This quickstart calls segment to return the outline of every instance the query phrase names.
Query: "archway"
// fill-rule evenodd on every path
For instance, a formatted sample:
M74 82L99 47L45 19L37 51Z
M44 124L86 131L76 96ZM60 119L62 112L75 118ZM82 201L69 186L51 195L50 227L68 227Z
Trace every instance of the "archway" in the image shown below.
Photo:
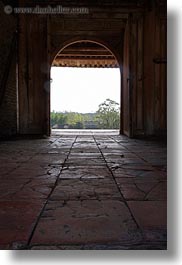
M82 70L83 75L82 79L86 78L86 76L83 72L83 70L88 73L89 70L92 74L97 71L97 80L99 84L98 78L103 76L105 71L105 78L103 78L103 86L104 90L98 89L97 93L93 91L93 93L97 94L97 98L95 95L95 103L103 103L102 101L98 102L99 98L103 98L105 95L105 100L110 99L109 103L114 102L118 103L119 110L118 112L118 116L113 116L113 121L108 122L109 124L100 126L107 126L104 128L108 128L117 129L117 118L118 120L118 128L121 134L122 133L121 102L121 75L120 71L121 69L115 54L104 44L97 41L89 40L79 40L68 43L58 51L54 58L52 62L52 69L55 73L57 69L62 69L62 74L65 75L65 71L63 74L63 69L67 71L69 68L70 72L70 75L73 79L73 74L76 70L80 74L78 70ZM52 88L56 86L54 81L51 90L51 100L52 106L51 110L54 110L53 104L58 111L58 108L55 102L60 92L59 91L55 98L55 94ZM97 126L93 120L88 123L84 121L84 125L82 124L80 128L90 129L93 128L98 129L98 123ZM65 120L62 116L64 122L57 124L52 120L50 124L54 127L59 128L63 128L67 127L72 128L68 124L64 124ZM109 89L109 81L104 80L112 75L114 79L117 78L117 82L113 79L116 83L111 84ZM63 107L63 101L62 104L60 102L60 109L66 111L68 110ZM87 94L91 93L91 89L87 84ZM76 105L76 98L74 103L69 100L71 109L72 105ZM60 82L60 87L62 82L62 85L64 91L64 86L63 77ZM92 101L92 95L90 94L90 101ZM70 92L70 95L74 96L73 92ZM87 110L82 108L83 112ZM72 110L77 111L73 107ZM114 112L113 115L117 115ZM101 96L102 92L104 95ZM68 112L66 115L68 116ZM82 95L83 97L83 90ZM55 118L55 112L54 115Z

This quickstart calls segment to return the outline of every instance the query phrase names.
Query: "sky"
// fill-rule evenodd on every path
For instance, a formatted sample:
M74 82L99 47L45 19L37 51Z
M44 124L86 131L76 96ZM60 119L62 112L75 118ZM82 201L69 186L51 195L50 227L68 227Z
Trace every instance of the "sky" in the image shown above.
M52 67L51 70L51 111L61 111L59 112L70 111L84 113L92 113L98 110L98 105L103 102L108 98L120 103L120 74L119 69L115 68L84 68L56 67Z

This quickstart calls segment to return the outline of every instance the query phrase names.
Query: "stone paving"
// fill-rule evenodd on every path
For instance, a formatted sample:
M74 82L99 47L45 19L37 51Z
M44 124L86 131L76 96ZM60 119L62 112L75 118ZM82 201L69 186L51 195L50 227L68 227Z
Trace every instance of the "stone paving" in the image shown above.
M110 133L72 133L56 134L47 139L0 141L0 163L1 167L0 178L0 249L29 249L33 250L46 249L66 250L70 249L81 249L85 250L92 249L100 250L115 249L155 249L162 250L167 248L166 229L167 216L166 211L167 192L166 159L166 147L164 143L153 141L129 139L125 137Z

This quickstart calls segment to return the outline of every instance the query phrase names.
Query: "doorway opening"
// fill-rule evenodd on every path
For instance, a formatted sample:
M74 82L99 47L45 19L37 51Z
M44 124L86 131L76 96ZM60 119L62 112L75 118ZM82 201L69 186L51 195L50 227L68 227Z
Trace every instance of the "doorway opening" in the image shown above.
M120 95L121 89L120 70L118 62L112 52L102 45L91 41L80 41L69 45L68 45L57 54L53 61L51 69L51 110L50 119L51 131L60 130L114 130L118 132L121 131L121 104Z

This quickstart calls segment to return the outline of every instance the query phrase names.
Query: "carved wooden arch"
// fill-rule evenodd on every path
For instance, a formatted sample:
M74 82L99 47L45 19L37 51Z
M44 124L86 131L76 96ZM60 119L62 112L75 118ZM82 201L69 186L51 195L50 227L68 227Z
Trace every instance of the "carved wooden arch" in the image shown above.
M100 39L93 37L87 37L83 36L85 37L78 37L70 38L67 40L59 44L61 45L55 49L51 52L50 59L50 65L51 67L52 63L56 57L58 53L62 51L67 47L75 43L77 43L85 41L97 44L105 48L106 49L114 56L120 67L119 67L121 71L121 65L122 63L120 57L121 59L121 55L117 53L119 52L106 42L101 39Z

